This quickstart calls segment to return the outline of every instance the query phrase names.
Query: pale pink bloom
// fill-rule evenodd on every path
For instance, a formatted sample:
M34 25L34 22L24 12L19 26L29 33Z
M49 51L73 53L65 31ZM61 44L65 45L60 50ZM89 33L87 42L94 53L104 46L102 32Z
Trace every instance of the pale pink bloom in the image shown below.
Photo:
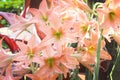
M88 39L83 40L85 41L85 45L87 48L87 53L94 56L96 55L97 48L98 42L98 34L94 33L92 33L92 38L90 40ZM106 60L111 60L111 56L103 49L105 46L105 41L103 39L101 42L101 49L100 58Z
M71 54L73 54L74 50L73 48L64 48L62 49L62 53L58 53L58 51L54 50L54 49L52 45L48 45L47 47L42 50L41 51L42 56L41 58L41 62L44 63L42 66L39 67L41 68L32 75L27 75L30 77L34 80L36 80L35 78L39 79L40 80L42 79L47 80L56 80L54 79L58 77L58 73L59 74L63 73L66 78L67 74L68 72L69 74L69 69L75 69L78 64L79 66L79 63L76 58L72 57Z
M57 5L53 7L57 10L54 10L55 13L59 13L58 17L59 16L63 17L61 18L63 22L67 20L67 21L71 21L75 20L73 21L77 20L75 21L82 20L85 21L83 20L84 18L85 17L81 17L86 13L77 6L84 6L82 4L86 4L81 0L82 1L76 0L62 0L58 1L60 0L56 1L53 0L53 4L55 4ZM85 8L83 7L80 8L84 8L85 11ZM80 2L81 4L79 4Z
M120 7L120 0L106 0L105 4L111 8L113 8Z
M0 75L0 80L18 80L23 76L20 76L14 77L12 73L12 68L11 64L6 68L5 73L5 75L0 74L2 75Z
M89 39L84 39L84 45L81 47L77 49L80 50L79 53L81 56L80 58L77 59L80 61L81 65L82 64L86 67L91 71L93 71L93 66L91 65L94 65L95 61L96 54L98 42L98 34L92 32L92 37ZM103 49L105 47L105 43L103 39L101 43L100 55L100 59L105 60L111 60L111 56Z
M117 31L120 25L120 11L119 13L120 9L120 1L118 0L107 0L105 3L104 5L103 3L103 7L98 9L97 8L98 15L99 13L98 18L100 21L99 21L101 25L100 25L103 30L103 33L102 33L105 38L110 42L111 40L112 35L111 37L111 35L115 34L113 33Z
M76 66L80 64L79 63L77 59L73 57L72 56L73 52L74 54L74 49L70 47L66 48L63 48L62 52L62 56L60 62L61 60L61 65L63 68L64 73L64 77L67 77L67 73L69 73L69 69L73 69L72 70L76 69Z
M98 33L99 32L98 29L98 23L95 21L88 21L88 18L86 21L86 19L83 21L79 22L79 21L75 23L74 22L74 26L76 29L76 35L78 42L78 46L80 46L84 45L85 42L84 41L85 38L91 38L92 34L92 32L94 32Z
M58 16L56 12L56 14L54 13L52 13L50 19L49 18L50 22L50 25L48 26L44 26L43 25L42 30L46 35L46 36L41 42L39 47L41 48L42 47L46 46L50 44L54 44L56 46L56 50L60 51L61 54L62 48L63 45L67 45L69 43L76 42L75 34L73 33L76 31L72 32L72 24L74 23L68 23L70 24L66 23L61 23L59 17L58 18L59 13Z
M13 59L15 60L13 61L19 61L24 63L26 67L28 66L33 62L39 63L39 59L40 55L39 54L39 50L36 49L37 45L35 36L34 35L30 38L29 42L28 40L26 45L24 42L17 41L18 47L19 45L20 50Z
M78 22L74 23L74 28L76 28L76 34L77 32L76 37L80 38L78 39L81 40L90 35L87 34L90 34L91 30L93 30L94 29L92 25L94 23L88 22L90 21L86 21L84 22Z
M70 55L74 54L74 49L71 47L67 47L62 49L62 53L61 56L62 54L61 63L69 69L75 69L77 64L78 66L79 64L76 58L75 58Z
M27 74L31 71L30 67L26 67L24 63L25 62L18 62L16 61L11 64L13 65L12 68L13 75L21 76L21 77L25 75L26 74Z
M87 21L88 22L89 21L87 16L85 12L84 11L79 9L79 8L71 6L66 7L62 8L60 6L60 9L55 8L57 9L56 12L59 13L61 19L63 23L65 23L69 22L68 25L70 22L71 20L71 23L78 22L83 23L81 22L86 22ZM61 11L57 11L60 10L61 9Z
M46 80L56 80L54 79L53 79L56 74L58 77L58 74L63 73L63 72L60 65L60 58L62 57L61 54L60 54L53 50L55 49L51 48L53 47L49 45L50 46L48 46L42 50L41 51L42 56L40 62L44 63L42 64L44 65L40 65L40 69L37 71L32 75L30 76L29 74L29 77L33 78L33 80L37 80L35 79L36 76L38 80L43 80L41 79ZM35 74L35 77L34 76Z
M61 4L66 4L70 6L77 7L82 10L87 11L91 11L91 10L87 4L82 0L65 0L61 1L63 3Z
M29 20L28 20L24 18L21 16L16 15L11 13L4 12L0 12L0 15L4 17L11 25L10 28L12 31L16 31L20 30L21 31L25 30L28 26L36 22L38 22L33 19Z
M11 66L13 61L13 57L17 54L14 54L10 53L10 50L4 50L2 47L2 40L4 39L1 39L0 42L0 56L1 54L0 58L1 62L0 60L0 69L1 67L0 72L1 76L0 74L0 80L17 80L21 78L23 76L20 76L14 77L12 73L12 67ZM3 75L4 73L5 71L5 75ZM4 37L3 36L3 38L4 38Z
M5 69L6 69L8 65L12 63L12 59L14 55L15 57L15 55L11 53L7 53L9 52L5 50L2 48L2 42L3 40L1 38L0 43L0 56L1 54L0 59L0 68L2 68L0 71L0 73L3 73Z
M54 74L52 75L48 78L47 79L46 75L40 76L41 75L38 76L34 74L27 74L25 75L33 80L56 80L56 78L60 75L58 74Z
M31 8L30 9L30 13L31 11L32 15L36 17L36 19L40 20L40 24L39 22L40 25L45 24L46 21L47 23L49 16L50 13L52 9L51 7L49 10L46 0L42 0L42 1L39 6L39 9Z
M14 35L17 36L24 31L31 25L37 22L37 20L33 18L29 20L26 19L20 16L16 15L15 16L16 22L9 27L10 30L17 33Z
M110 6L107 6L107 5L103 4L103 7L98 9L97 9L97 11L99 15L98 15L100 22L102 25L101 25L103 29L105 27L105 28L108 28L111 27L116 30L120 24L120 12L119 11L120 11L120 7L119 6L112 5L112 2L111 3L109 3ZM112 0L115 1L115 0ZM112 6L112 7L111 7Z
M48 18L49 20L49 15L51 14L52 8L48 8L48 6L46 0L42 0L42 1L39 6L39 9L31 8L29 10L32 14L36 20L37 20L39 21L35 23L37 24L35 24L37 33L40 38L41 39L42 39L46 36L44 32L42 31L42 27L44 27L44 26L49 24Z

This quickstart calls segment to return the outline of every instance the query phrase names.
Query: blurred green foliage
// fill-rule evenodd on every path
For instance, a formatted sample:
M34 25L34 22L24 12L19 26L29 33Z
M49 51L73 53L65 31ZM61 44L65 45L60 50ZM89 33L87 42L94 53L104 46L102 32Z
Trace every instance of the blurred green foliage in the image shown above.
M0 11L6 12L10 12L20 14L20 13L23 9L24 4L24 0L0 0Z
M10 25L5 19L1 19L3 20L0 20L0 24L2 24L6 27L9 27Z
M24 1L26 0L0 0L0 12L7 12L14 13L19 15L23 9L24 7ZM8 25L9 27L9 23L4 19L2 19L1 21L0 19L0 24L2 24L7 27Z

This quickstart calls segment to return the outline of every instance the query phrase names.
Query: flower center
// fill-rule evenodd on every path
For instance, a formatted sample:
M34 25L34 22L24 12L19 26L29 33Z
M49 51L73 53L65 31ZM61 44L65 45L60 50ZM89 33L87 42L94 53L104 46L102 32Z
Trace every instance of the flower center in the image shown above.
M84 25L82 26L81 27L81 31L82 33L86 33L88 28L88 26Z
M115 16L115 13L113 12L109 12L109 16L110 20L114 20Z
M48 17L45 15L43 15L42 18L43 21L47 22L48 21Z
M46 65L50 67L48 68L52 68L54 65L54 58L49 58L45 60Z
M29 53L28 51L28 56L29 58L33 58L34 56L34 54L31 50Z
M60 31L56 31L52 34L56 37L55 38L59 40L61 38L62 34L62 32Z
M106 3L108 7L110 3L110 0L106 0Z
M88 53L92 54L95 50L95 47L91 45L92 46L88 47Z

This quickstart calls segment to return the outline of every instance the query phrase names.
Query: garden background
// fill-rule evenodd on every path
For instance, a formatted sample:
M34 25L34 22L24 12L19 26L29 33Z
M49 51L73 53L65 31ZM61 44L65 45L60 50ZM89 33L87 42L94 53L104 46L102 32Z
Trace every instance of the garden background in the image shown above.
M99 75L99 80L110 80L111 75L113 78L113 80L120 80L120 52L117 51L117 47L118 47L117 43L113 40L111 43L107 42L107 39L106 42L107 43L106 46L107 51L109 52L112 57L112 60L110 61L105 61L101 63L101 65ZM6 12L8 12L15 13L19 15L24 8L24 3L25 5L26 0L0 0L0 13L1 11ZM38 8L39 4L41 0L31 0L30 5L30 7L34 8ZM79 71L79 73L80 73L84 74L83 73L92 77L92 76L90 72L88 72L88 70L84 67L81 65L80 65L81 67ZM0 26L7 26L5 27L9 26L9 24L4 18L0 18L1 19L0 22ZM88 0L88 3L91 8L92 8L92 5L96 2L104 2L104 0ZM88 78L86 75L86 79L88 80L91 80L89 79L91 78L87 79ZM67 79L65 80L70 80L68 79ZM91 79L92 80L92 78Z

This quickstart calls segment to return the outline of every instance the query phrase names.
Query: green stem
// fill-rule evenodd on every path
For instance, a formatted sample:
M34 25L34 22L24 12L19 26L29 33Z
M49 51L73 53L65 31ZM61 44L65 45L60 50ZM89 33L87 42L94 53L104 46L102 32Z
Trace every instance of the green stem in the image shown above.
M100 34L100 36L98 40L97 51L95 61L94 72L93 76L93 80L98 80L99 76L99 70L100 58L100 52L101 46L102 34ZM102 32L101 31L101 33L102 33Z
M32 63L31 62L30 67L33 74L35 70L34 69L34 63Z
M85 3L88 3L88 0L84 0Z
M113 80L113 76L112 78L113 72L119 60L120 56L120 47L118 45L118 50L117 57L115 61L115 64L114 64L110 73L110 80Z
M92 14L91 17L92 20L94 15L97 16L99 15L95 12L96 8L98 8L102 6L102 3L98 2L94 4L93 7L91 14Z
M63 80L63 75L61 74L59 74L58 80Z
M85 80L92 80L92 76L93 77L91 72L87 69L86 68L86 73Z

